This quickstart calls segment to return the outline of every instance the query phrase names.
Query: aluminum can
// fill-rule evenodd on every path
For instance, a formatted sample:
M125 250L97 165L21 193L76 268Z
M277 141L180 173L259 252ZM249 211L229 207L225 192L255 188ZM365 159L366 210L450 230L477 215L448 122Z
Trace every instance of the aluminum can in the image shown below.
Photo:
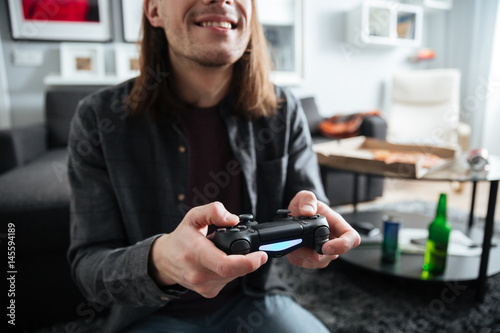
M382 261L385 263L394 263L399 259L400 253L398 242L399 231L402 225L400 217L394 216L384 216L383 227L384 232L384 236L382 246Z

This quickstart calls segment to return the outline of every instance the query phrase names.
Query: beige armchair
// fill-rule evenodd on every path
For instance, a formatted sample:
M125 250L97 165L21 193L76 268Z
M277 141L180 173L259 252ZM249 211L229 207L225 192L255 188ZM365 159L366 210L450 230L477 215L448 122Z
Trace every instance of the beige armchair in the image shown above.
M470 126L459 121L460 105L460 71L456 69L432 69L430 70L419 70L403 72L396 74L393 79L392 92L391 98L392 102L388 114L388 133L387 140L399 143L426 144L454 147L462 151L467 151L469 147L470 135Z

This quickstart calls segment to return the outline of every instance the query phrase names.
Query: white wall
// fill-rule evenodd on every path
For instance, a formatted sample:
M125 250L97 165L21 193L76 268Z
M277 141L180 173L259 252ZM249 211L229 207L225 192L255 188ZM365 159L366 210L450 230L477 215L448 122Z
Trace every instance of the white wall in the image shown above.
M346 11L359 4L362 0L304 0L304 39L305 79L302 85L292 88L298 97L315 96L322 115L327 116L337 113L347 113L378 108L387 111L388 83L395 72L408 69L418 69L426 67L457 67L465 69L464 85L468 85L469 89L462 92L465 97L470 96L479 87L478 82L467 83L474 74L468 66L472 61L481 65L490 63L477 56L477 44L481 45L481 41L474 41L474 35L469 31L474 27L476 36L493 29L487 26L482 27L484 11L472 9L480 8L480 4L494 4L495 9L498 0L455 0L453 11L424 16L424 46L429 46L437 51L437 58L431 63L412 64L406 61L407 57L415 52L413 48L397 47L353 47L347 44L344 37L346 26ZM37 42L15 41L10 37L8 13L6 1L0 1L0 32L6 69L1 73L6 73L11 106L11 124L17 126L44 122L43 106L45 90L51 88L43 85L43 79L46 75L59 72L59 44L52 42ZM39 67L17 67L12 65L11 58L15 50L28 51L34 49L41 51L44 57L43 65ZM109 0L112 5L114 43L105 44L108 50L123 39L122 32L119 2ZM472 122L476 133L482 133L483 129L482 115L483 109L479 106ZM111 52L107 52L107 67L113 68Z
M59 58L60 42L12 40L9 23L10 22L7 1L0 1L0 37L3 48L3 60L1 64L5 63L5 70L0 68L0 72L6 74L11 108L10 117L11 125L16 127L33 124L40 124L45 121L44 106L45 99L44 97L46 90L53 88L45 85L43 81L46 76L60 72ZM112 18L113 43L104 43L106 51L106 68L112 70L114 67L114 59L112 50L115 44L123 41L120 1L108 0L110 4L110 11ZM13 62L13 53L18 52L41 52L44 61L38 66L15 66Z
M305 68L306 77L302 85L292 89L298 97L315 96L321 114L327 116L337 113L347 113L378 108L385 108L384 101L386 96L384 93L385 85L396 71L412 68L412 64L408 63L405 58L414 53L414 49L397 47L366 47L349 44L345 41L346 21L347 11L358 4L361 0L304 0L304 46Z
M3 51L2 42L0 38L0 129L7 128L11 127L10 102L10 98L8 92L5 64L3 56Z
M484 135L483 139L484 147L488 149L490 153L495 155L500 156L500 6L497 12L497 22L495 32L494 46L490 80L489 81L489 87L487 91L489 93L485 116Z

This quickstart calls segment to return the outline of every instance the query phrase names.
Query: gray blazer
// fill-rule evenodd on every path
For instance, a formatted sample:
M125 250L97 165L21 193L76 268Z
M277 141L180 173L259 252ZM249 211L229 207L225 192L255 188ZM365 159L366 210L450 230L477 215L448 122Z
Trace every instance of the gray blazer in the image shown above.
M89 301L111 307L106 332L116 332L160 308L182 294L174 289L166 290L158 287L148 274L148 257L152 243L159 236L174 230L186 212L182 194L187 193L189 162L188 156L180 146L189 147L176 120L168 122L153 121L147 113L139 116L128 116L125 102L135 81L131 80L120 85L102 90L84 99L79 105L72 122L69 143L68 172L71 188L71 244L68 254L75 282ZM312 144L306 119L301 107L290 93L280 88L276 88L277 96L284 101L275 116L249 121L233 116L229 103L222 103L219 108L228 129L229 139L236 158L240 164L245 185L244 202L245 211L253 214L258 222L270 221L277 209L285 207L299 190L312 190L321 201L327 201L321 182L316 157L311 148ZM241 279L244 292L253 295L286 291L269 263ZM87 307L77 309L84 318L92 319Z

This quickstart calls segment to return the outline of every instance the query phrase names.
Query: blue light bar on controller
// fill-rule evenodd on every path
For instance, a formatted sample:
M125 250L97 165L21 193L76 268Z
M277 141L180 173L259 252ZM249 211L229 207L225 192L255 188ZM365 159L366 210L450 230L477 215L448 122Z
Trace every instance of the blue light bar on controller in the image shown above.
M301 243L303 239L294 239L296 240L292 240L275 243L271 244L261 245L258 250L265 251L276 252L280 251L285 250Z

